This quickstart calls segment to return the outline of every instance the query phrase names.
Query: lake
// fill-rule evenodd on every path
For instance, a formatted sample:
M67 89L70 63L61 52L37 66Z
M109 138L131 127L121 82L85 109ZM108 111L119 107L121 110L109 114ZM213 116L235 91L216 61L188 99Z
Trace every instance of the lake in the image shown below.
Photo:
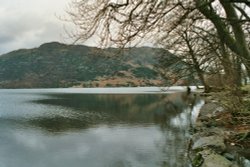
M189 133L189 129L204 102L198 98L193 94L187 95L181 87L176 87L169 89L165 89L164 93L161 88L113 88L79 89L75 88L67 89L24 89L8 90L4 89L0 90L0 167L184 167L189 165L186 155Z

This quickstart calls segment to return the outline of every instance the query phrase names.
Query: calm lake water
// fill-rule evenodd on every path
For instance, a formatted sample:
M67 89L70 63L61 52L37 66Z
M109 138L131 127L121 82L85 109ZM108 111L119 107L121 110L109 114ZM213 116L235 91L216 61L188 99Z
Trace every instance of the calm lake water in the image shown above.
M161 93L159 89L145 88L139 88L135 89L40 89L0 90L0 167L184 167L189 165L185 154L186 150L190 124L197 113L203 102L193 95L188 95L180 93L181 89L168 90L172 94L166 93Z

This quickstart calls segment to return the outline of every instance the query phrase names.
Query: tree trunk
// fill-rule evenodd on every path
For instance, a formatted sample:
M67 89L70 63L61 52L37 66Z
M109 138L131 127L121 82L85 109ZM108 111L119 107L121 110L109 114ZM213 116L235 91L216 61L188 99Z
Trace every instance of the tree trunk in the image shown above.
M189 40L187 39L189 38L184 37L184 39L187 45L189 50L189 54L191 55L192 61L194 65L194 67L197 73L200 80L204 87L204 90L207 94L210 90L210 87L209 86L206 82L204 76L204 74L196 57L195 56L194 51L191 45ZM187 35L186 33L185 35Z
M224 41L221 41L221 57L222 55L221 62L225 72L224 83L225 83L224 86L233 88L237 86L241 86L240 85L238 80L242 77L240 77L241 71L241 66L239 58L236 56L235 55L235 60L230 60L230 56L224 44Z
M237 56L236 58L235 71L236 75L235 73L236 78L235 79L235 83L237 87L241 87L242 85L242 75L241 62L239 58Z
M219 15L218 15L210 4L203 0L197 0L196 3L197 9L209 20L213 23L217 31L218 35L222 42L223 41L224 41L228 48L234 52L241 60L246 67L247 69L248 75L250 78L250 52L248 48L244 33L241 26L240 20L239 20L236 12L229 0L219 0L222 5L224 9L233 31L233 35L229 32L227 27Z
M203 73L200 69L196 69L198 76L200 80L204 87L204 92L206 93L210 92L210 86L206 83Z
M236 42L235 44L237 48L238 52L237 54L241 57L241 59L244 63L248 70L248 76L250 76L250 51L247 44L245 35L241 25L240 21L236 12L229 0L220 0L221 3L225 11L230 24L234 33L234 35ZM239 61L238 59L237 61Z

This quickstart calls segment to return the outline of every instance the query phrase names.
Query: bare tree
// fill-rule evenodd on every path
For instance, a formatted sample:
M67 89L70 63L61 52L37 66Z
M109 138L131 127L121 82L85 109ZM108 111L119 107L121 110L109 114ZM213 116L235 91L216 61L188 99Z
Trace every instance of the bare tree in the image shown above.
M250 74L250 53L248 44L246 36L243 29L242 24L245 22L250 22L248 13L243 10L240 6L236 6L232 1L228 0L219 0L218 5L224 12L223 14L218 14L216 7L214 7L212 3L215 1L197 0L196 2L196 6L199 11L210 21L212 22L217 31L219 37L222 43L223 43L232 51L237 55L238 55L247 68L248 74L249 76ZM237 14L236 10L240 11L241 15L241 17ZM236 2L241 2L243 1L233 1ZM245 0L244 3L248 4ZM232 33L229 31L232 30Z
M102 0L95 1L85 0L74 0L70 9L68 12L70 21L78 27L78 31L73 34L75 41L84 41L96 35L100 38L100 42L102 46L106 46L110 44L122 47L135 43L141 39L148 38L158 42L162 39L161 44L171 50L184 49L182 53L183 59L187 61L191 60L201 80L203 80L201 74L205 71L204 66L209 63L210 67L220 64L229 75L235 75L235 73L229 71L230 64L234 63L231 57L232 53L245 65L249 76L250 74L249 27L250 18L249 13L245 11L250 8L248 0L187 0L183 1L179 0ZM184 42L184 47L179 47ZM216 40L216 44L212 43ZM202 81L205 86L205 81Z

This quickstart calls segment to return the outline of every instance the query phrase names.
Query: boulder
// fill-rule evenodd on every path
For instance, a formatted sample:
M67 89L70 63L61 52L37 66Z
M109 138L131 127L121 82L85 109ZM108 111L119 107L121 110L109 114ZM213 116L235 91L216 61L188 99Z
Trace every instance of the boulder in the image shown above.
M224 110L224 108L217 103L213 102L208 102L210 103L206 103L205 106L204 104L200 111L200 117L210 117L217 113L223 112Z
M233 163L222 156L218 154L208 154L210 155L203 156L204 160L204 161L201 167L236 167L238 166L233 164Z
M208 136L206 137L202 137L198 139L195 141L194 142L192 149L194 150L198 149L201 150L206 147L208 147L213 148L219 152L221 152L226 149L226 147L224 143L224 138L220 136Z

